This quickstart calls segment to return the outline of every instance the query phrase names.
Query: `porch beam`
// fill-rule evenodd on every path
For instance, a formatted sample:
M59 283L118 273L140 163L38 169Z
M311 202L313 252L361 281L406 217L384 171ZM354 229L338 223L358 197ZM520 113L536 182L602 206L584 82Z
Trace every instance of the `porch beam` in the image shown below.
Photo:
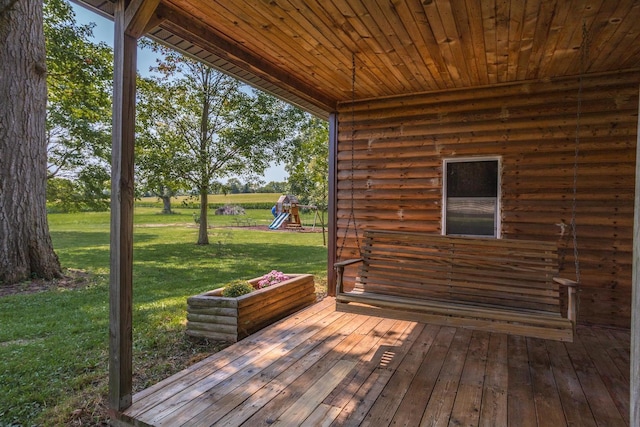
M124 23L125 33L137 39L138 38L145 34L148 24L151 20L161 0L132 0L126 9L125 14L125 21Z
M640 426L640 274L640 182L640 116L639 114L637 128L635 182L634 215L633 248L632 283L631 332L631 348L630 361L631 365L630 386L630 426ZM638 111L640 112L640 87L639 89Z
M328 254L327 277L328 295L332 296L336 296L336 275L333 267L337 260L336 256L337 244L337 166L338 134L338 114L334 112L329 115L329 171L328 183L329 187L328 202L328 222L329 226L328 231Z
M110 273L110 317L109 340L109 401L112 418L119 412L130 406L132 402L132 273L133 251L134 151L135 116L136 66L137 39L126 33L126 0L117 0L115 4L114 17L114 69L111 194Z

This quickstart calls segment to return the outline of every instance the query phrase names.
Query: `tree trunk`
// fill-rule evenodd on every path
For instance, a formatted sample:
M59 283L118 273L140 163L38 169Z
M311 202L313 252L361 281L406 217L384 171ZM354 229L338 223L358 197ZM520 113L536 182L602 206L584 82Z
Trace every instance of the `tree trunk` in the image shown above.
M200 194L200 211L199 234L197 244L200 245L209 245L208 232L208 222L207 218L208 210L208 195L205 189L201 189Z
M172 214L171 205L171 196L163 195L161 197L163 204L163 208L162 213L165 214Z
M47 90L46 81L45 43L43 32L42 0L0 0L0 196L0 283L13 283L33 277L49 279L61 276L61 267L53 248L48 226L46 208L46 186L47 166L45 128Z
M200 196L200 219L198 240L197 244L202 245L209 245L208 232L208 222L207 218L208 206L208 190L210 181L209 170L209 158L207 154L207 140L209 124L209 114L211 101L209 96L205 95L203 99L202 112L200 122L199 151L198 157L199 161L199 167L201 171L199 188ZM209 94L209 86L211 70L206 68L203 78L203 86L205 94Z

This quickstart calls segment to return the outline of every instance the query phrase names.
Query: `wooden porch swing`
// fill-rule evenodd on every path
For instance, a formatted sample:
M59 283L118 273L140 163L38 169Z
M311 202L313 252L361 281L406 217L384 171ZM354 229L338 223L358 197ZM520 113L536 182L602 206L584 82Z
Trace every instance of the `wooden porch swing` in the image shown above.
M457 237L418 232L365 229L362 249L355 220L353 196L354 131L352 130L351 180L352 190L351 211L338 256L340 258L350 226L353 223L360 258L341 261L334 264L337 275L336 310L347 312L474 329L554 340L572 342L577 318L577 303L576 294L580 279L575 221L576 214L577 176L582 79L582 71L580 77L574 166L572 217L571 223L576 271L576 281L558 277L558 247L555 242L508 239ZM360 262L353 289L346 291L344 281L344 268ZM560 296L562 287L566 289L567 301L566 317L561 314L562 301ZM355 54L353 54L352 97L355 97Z
M336 308L340 311L460 327L572 342L576 316L576 302L574 295L577 282L558 278L557 246L553 242L455 237L424 233L389 231L366 229L364 237L362 257L336 263L337 279ZM343 276L345 266L360 262L355 288L345 292ZM567 317L561 315L560 285L567 287L569 297Z

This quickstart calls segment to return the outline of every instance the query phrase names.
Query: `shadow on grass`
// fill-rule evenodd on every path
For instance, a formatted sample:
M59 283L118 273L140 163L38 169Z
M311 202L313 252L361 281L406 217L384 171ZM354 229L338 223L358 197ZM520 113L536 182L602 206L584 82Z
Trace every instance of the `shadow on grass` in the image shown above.
M54 246L64 267L87 270L99 276L91 287L13 296L0 300L0 395L7 408L0 408L0 425L15 423L26 425L37 425L45 418L58 425L64 424L79 407L90 413L91 402L100 401L106 386L106 365L109 313L108 303L109 231L52 231ZM289 244L284 236L245 235L223 232L213 235L211 245L199 246L183 240L194 236L146 229L143 233L136 232L134 239L133 292L134 312L134 339L137 376L148 378L144 382L154 382L187 364L196 351L205 352L206 348L194 347L184 334L186 299L191 295L223 286L231 280L257 277L274 269L289 273L325 273L327 252L325 247L289 237ZM88 401L85 409L79 398Z
M213 236L211 245L197 245L192 242L160 241L165 236L146 231L143 233L135 233L134 238L133 281L135 302L147 302L168 297L187 296L223 286L229 281L260 276L274 269L288 273L315 273L324 272L326 268L327 251L325 247L309 244L234 242L234 236ZM58 231L53 233L54 246L64 267L108 273L110 264L109 232Z
M200 246L191 244L166 243L145 245L134 250L134 291L139 296L135 299L140 302L171 296L187 296L223 286L228 282L237 279L249 279L263 275L274 269L288 273L305 273L316 274L326 269L327 248L310 245L305 245L234 243L219 245Z
M110 245L109 232L56 231L51 233L54 246L54 249L60 258L63 267L97 271L106 269L108 271L110 259ZM136 244L155 240L158 236L147 233L145 234L136 234L134 237L134 248Z
M65 247L83 245L89 246L110 245L110 240L109 238L110 234L108 231L102 232L70 231L52 231L51 234L54 242L54 246ZM152 233L134 233L134 244L137 243L153 240L159 237L159 236Z

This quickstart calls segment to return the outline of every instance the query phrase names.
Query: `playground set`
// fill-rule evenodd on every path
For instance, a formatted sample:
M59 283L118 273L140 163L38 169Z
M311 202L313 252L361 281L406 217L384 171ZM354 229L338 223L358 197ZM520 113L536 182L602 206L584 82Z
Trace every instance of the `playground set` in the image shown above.
M274 221L270 224L269 229L275 230L283 227L295 229L300 229L302 226L299 213L299 202L297 197L292 195L281 195L272 210L274 217Z

